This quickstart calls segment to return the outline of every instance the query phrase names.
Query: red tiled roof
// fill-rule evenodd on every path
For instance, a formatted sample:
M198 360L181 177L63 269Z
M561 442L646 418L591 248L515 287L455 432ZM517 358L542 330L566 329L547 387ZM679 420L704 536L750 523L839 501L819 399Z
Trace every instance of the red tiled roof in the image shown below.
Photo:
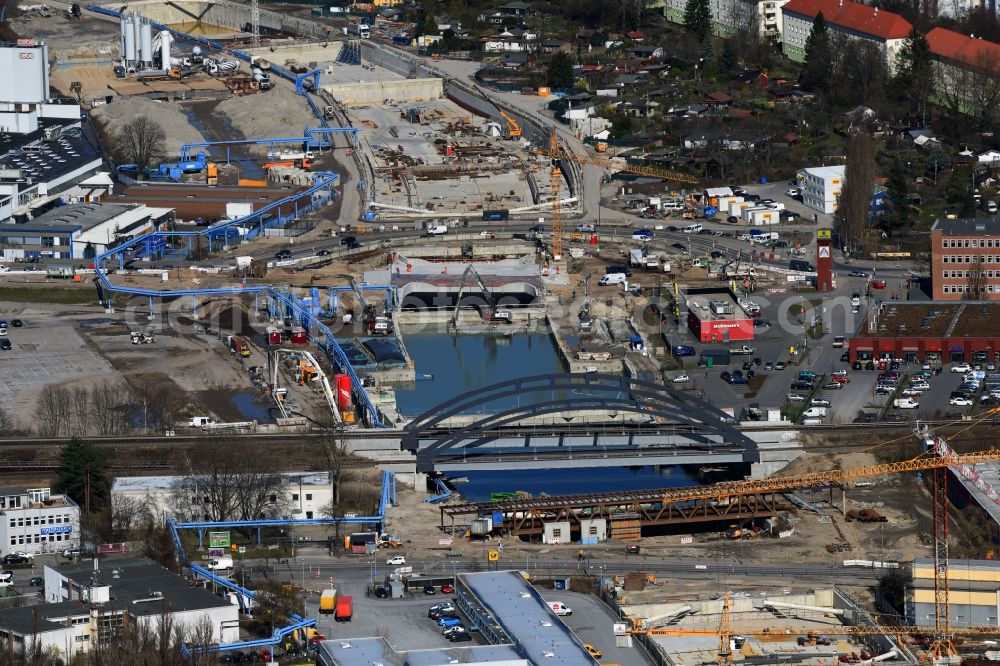
M912 30L911 24L900 15L858 3L838 0L791 0L781 8L783 13L791 12L813 18L822 12L826 21L830 24L887 40L906 38Z
M977 38L970 37L960 33L942 28L936 27L929 32L926 36L932 54L942 58L959 62L972 66L990 66L1000 70L1000 44Z

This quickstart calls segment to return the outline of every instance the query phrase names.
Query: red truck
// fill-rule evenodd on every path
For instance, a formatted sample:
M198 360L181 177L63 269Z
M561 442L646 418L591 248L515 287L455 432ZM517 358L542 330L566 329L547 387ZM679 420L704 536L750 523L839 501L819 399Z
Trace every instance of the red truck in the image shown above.
M353 601L351 596L341 596L336 599L335 621L340 622L346 622L351 621L353 612Z

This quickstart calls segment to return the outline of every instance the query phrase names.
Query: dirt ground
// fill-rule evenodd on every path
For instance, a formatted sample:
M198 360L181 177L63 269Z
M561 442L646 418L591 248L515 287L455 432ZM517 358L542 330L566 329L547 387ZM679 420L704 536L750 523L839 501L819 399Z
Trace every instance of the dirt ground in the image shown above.
M797 496L819 506L821 514L794 508L783 512L794 530L793 536L784 539L759 537L746 541L727 539L719 533L729 525L692 526L688 532L679 527L659 536L645 536L641 541L643 554L649 557L712 559L779 564L783 562L838 564L849 559L906 561L932 554L930 539L930 494L911 476L891 476L864 480L866 484L848 488L846 510L872 508L888 517L887 523L846 522L841 510L844 505L840 489L796 490ZM387 529L403 538L408 548L442 554L449 549L438 542L450 536L441 529L441 506L423 503L427 493L401 490L399 505L390 511ZM556 545L524 542L516 538L505 538L504 553L514 562L520 557L567 560L575 558L580 544ZM876 462L871 453L835 456L831 466L831 456L803 456L788 469L788 473L850 467ZM495 541L469 541L457 535L451 547L469 557L476 557L497 546ZM623 542L612 540L586 549L592 558L619 557L623 550ZM828 553L827 544L846 544L843 549ZM680 544L684 537L692 537L692 544ZM445 517L445 525L450 526L450 518Z

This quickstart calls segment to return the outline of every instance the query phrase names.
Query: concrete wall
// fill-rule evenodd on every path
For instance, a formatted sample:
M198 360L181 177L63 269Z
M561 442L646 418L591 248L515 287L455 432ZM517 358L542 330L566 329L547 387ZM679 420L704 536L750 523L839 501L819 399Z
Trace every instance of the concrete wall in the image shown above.
M397 102L415 102L440 99L443 95L443 80L436 78L353 83L322 85L323 90L345 105L379 104L388 99Z
M234 3L178 0L166 4L160 0L146 0L129 4L128 9L154 21L168 25L194 22L198 16L204 24L218 26L227 29L231 32L242 32L243 27L249 20L249 6ZM285 16L281 13L260 8L260 26L308 37L321 38L326 35L325 26L312 21ZM112 3L110 7L118 9L122 3Z
M266 48L250 49L246 50L253 55L263 57L275 65L283 67L286 60L295 60L300 66L311 62L322 63L334 62L342 46L341 41L330 41L316 44L298 44L294 43L284 44L272 44Z

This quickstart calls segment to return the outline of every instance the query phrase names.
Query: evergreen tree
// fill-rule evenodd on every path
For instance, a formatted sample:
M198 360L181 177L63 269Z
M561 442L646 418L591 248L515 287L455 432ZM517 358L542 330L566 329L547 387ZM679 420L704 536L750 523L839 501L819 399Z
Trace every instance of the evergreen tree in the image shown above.
M909 194L910 193L909 180L905 163L897 157L893 163L887 185L888 194L892 204L892 227L905 229L910 221Z
M110 482L106 457L105 453L93 444L75 438L61 451L56 486L58 490L65 493L82 507L85 512L97 512L107 503L110 492Z
M549 86L554 90L572 88L574 80L572 60L567 53L560 51L553 55L549 62L547 72L547 81Z
M825 90L829 86L833 65L833 55L831 45L831 40L825 19L822 12L815 17L811 31L805 45L805 62L800 81L803 88L810 90Z
M684 15L684 21L685 29L690 33L696 36L700 42L706 42L711 35L712 27L712 15L708 0L687 0Z
M735 45L732 39L724 40L722 51L719 56L718 67L720 73L727 74L735 70L738 66L738 58Z
M927 100L933 91L934 80L932 59L929 45L924 35L919 32L914 28L904 42L897 59L896 66L896 71L893 82L899 96L912 102L913 110L921 114L925 113Z

